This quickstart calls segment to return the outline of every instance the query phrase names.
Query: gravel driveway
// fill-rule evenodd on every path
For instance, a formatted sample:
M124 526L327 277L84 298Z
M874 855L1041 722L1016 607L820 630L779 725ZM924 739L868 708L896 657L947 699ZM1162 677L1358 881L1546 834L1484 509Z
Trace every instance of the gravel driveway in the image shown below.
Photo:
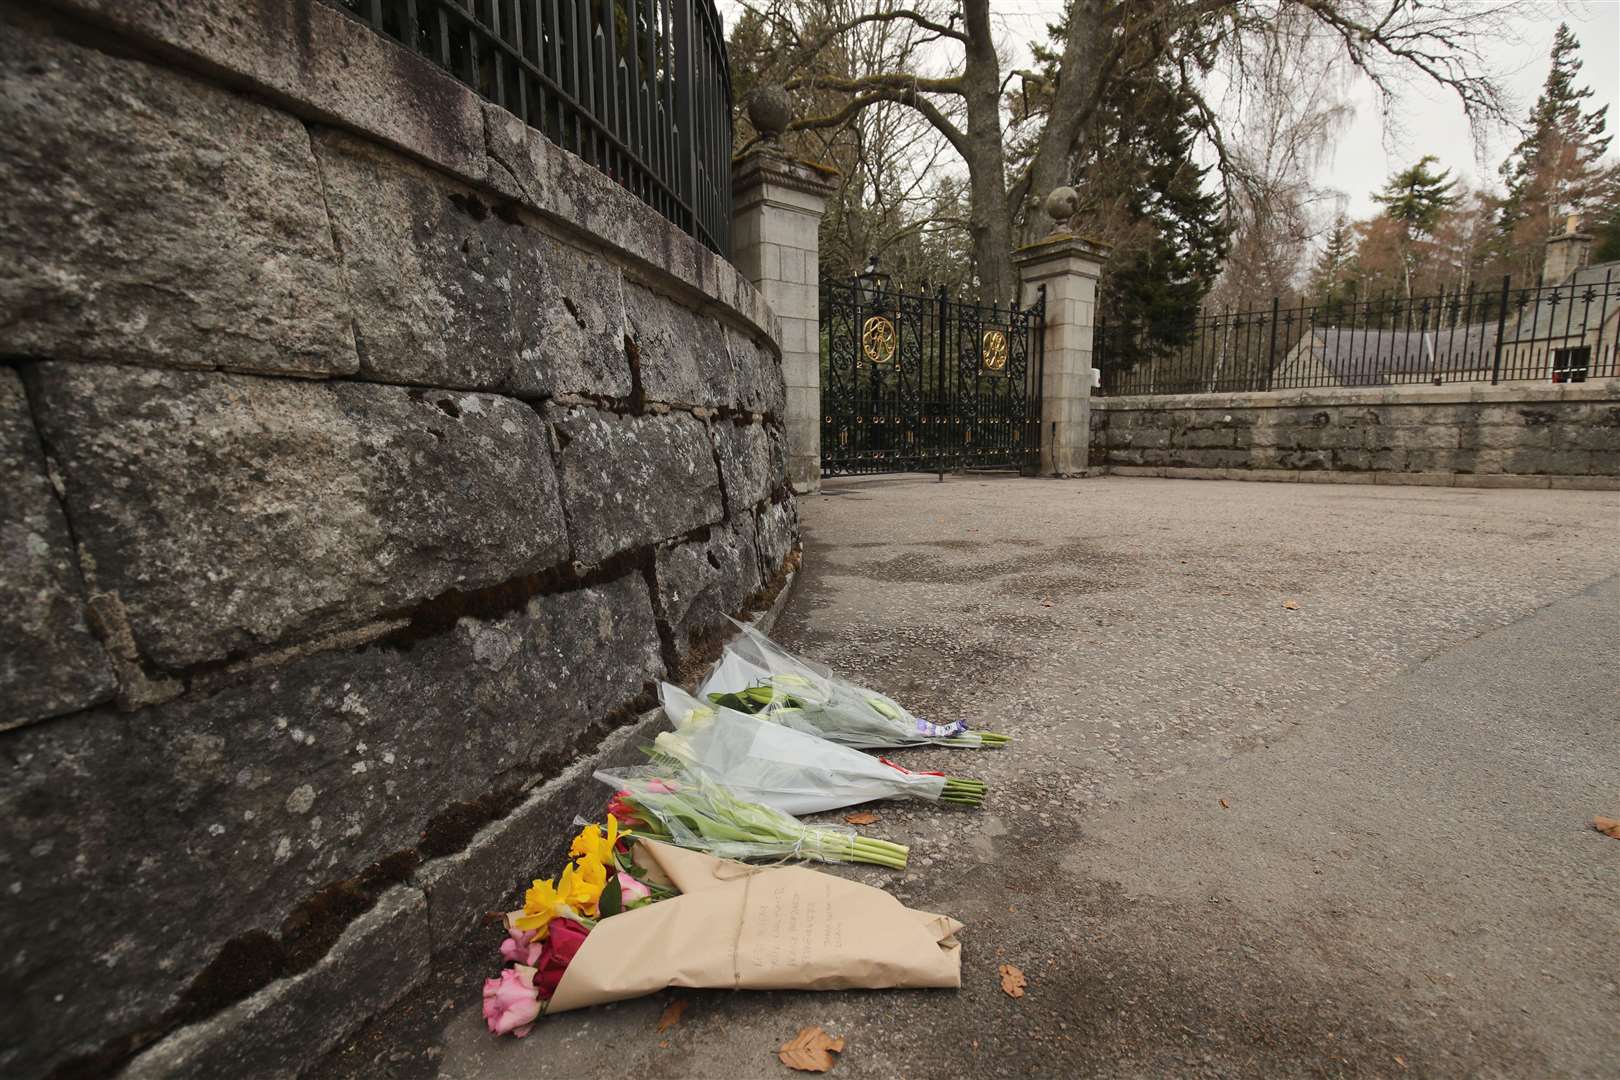
M1620 494L1112 479L908 478L837 480L803 502L807 566L776 636L940 719L960 717L1017 738L1005 752L907 752L905 764L980 775L992 784L984 812L882 805L871 833L914 845L909 873L851 872L966 922L961 992L692 994L683 1020L663 1035L654 1030L667 996L548 1019L523 1043L489 1038L468 1002L448 999L405 1040L361 1042L331 1060L330 1075L788 1077L773 1050L809 1023L849 1039L833 1075L849 1077L1620 1076L1620 843L1586 827L1595 812L1620 817ZM1003 995L996 968L1007 961L1027 973L1026 997Z

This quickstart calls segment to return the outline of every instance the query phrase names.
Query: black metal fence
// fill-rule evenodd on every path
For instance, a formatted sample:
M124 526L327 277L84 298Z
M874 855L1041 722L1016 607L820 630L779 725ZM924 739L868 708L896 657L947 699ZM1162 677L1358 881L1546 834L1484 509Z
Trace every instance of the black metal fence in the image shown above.
M328 0L395 40L425 56L493 102L507 108L555 142L600 169L714 251L729 257L731 213L732 98L721 19L711 0Z
M988 468L1030 471L1039 466L1041 386L1044 357L1044 297L1031 308L987 306L952 299L945 289L912 293L890 288L884 274L821 282L821 458L823 475Z
M1204 314L1175 323L1111 325L1101 317L1095 332L1094 364L1101 370L1101 395L1178 394L1464 382L1575 382L1620 376L1616 348L1620 315L1620 266L1612 264L1580 270L1570 281L1554 286L1515 288L1507 277L1493 288L1463 290L1422 297L1337 298L1318 304L1284 304L1277 299L1265 308Z

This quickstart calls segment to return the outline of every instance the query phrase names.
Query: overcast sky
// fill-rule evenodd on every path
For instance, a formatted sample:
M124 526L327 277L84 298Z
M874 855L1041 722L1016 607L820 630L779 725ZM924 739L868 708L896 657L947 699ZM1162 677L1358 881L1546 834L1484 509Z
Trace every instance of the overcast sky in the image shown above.
M1336 144L1333 160L1322 170L1321 183L1342 190L1349 198L1348 213L1364 217L1375 210L1368 195L1382 185L1390 173L1430 152L1473 186L1498 186L1497 167L1518 139L1517 132L1499 132L1487 142L1483 170L1475 162L1475 151L1461 107L1435 90L1411 94L1403 111L1409 128L1397 142L1386 138L1373 95L1363 85L1356 97L1357 115ZM1522 121L1538 96L1548 71L1551 40L1560 19L1567 22L1581 43L1582 79L1595 93L1589 105L1609 105L1608 133L1613 135L1620 120L1620 0L1599 0L1590 3L1546 4L1543 17L1521 22L1522 33L1514 40L1500 42L1490 59L1503 76L1504 86L1516 100L1514 115Z
M1460 106L1437 90L1414 86L1399 105L1402 131L1387 132L1370 86L1360 83L1351 94L1356 113L1337 140L1317 179L1320 185L1343 192L1351 217L1368 216L1376 208L1369 197L1394 171L1431 152L1469 185L1497 186L1496 169L1519 135L1508 129L1492 133L1483 149L1475 147ZM1550 0L1532 7L1534 14L1521 20L1514 35L1497 43L1488 58L1513 101L1512 115L1523 122L1547 75L1551 38L1559 21L1568 22L1581 43L1582 82L1594 91L1593 105L1609 105L1609 134L1620 136L1620 0ZM1046 38L1046 27L1062 9L1061 0L991 0L992 17L1003 45L1018 49L1013 67L1029 66L1028 42ZM737 10L734 3L723 0L718 4L730 24ZM1610 153L1620 152L1619 136Z

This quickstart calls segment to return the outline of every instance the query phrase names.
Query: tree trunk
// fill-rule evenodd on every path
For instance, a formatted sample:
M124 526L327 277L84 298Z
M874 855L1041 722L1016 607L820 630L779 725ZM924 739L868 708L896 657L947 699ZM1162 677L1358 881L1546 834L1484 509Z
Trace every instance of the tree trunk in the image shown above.
M964 21L968 37L963 75L963 95L966 111L966 154L970 187L969 228L979 280L979 300L985 304L1011 302L1015 287L1011 261L1012 239L1011 216L1008 212L1000 103L1000 72L989 20L988 0L965 0Z
M1019 245L1038 241L1051 223L1039 209L1039 203L1055 188L1072 182L1071 162L1082 146L1085 128L1101 90L1096 84L1101 74L1102 55L1108 44L1104 0L1075 0L1069 10L1067 32L1045 130L1022 185L1012 193L1008 213L1016 223Z

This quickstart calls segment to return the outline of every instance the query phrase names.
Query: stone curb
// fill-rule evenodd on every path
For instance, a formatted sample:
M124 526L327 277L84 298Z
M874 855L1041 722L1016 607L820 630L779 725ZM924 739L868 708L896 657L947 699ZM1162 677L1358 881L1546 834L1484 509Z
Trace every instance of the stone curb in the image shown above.
M138 1056L121 1075L128 1080L169 1080L180 1077L259 1076L291 1077L352 1034L363 1020L390 1007L431 973L427 901L422 889L400 885L388 890L370 910L351 922L329 952L307 971L274 983L215 1017L178 1030Z
M1400 405L1542 403L1551 401L1598 402L1620 399L1620 378L1576 384L1518 384L1512 385L1460 384L1369 389L1359 388L1325 388L1263 392L1095 397L1089 399L1093 411L1142 411L1249 408L1303 408L1357 405Z
M463 850L425 863L416 871L412 884L395 886L345 929L334 947L309 970L275 982L218 1015L177 1030L138 1056L121 1075L129 1080L232 1075L294 1077L431 976L434 959L466 941L524 872L562 857L575 816L596 817L604 801L596 770L639 761L639 750L665 722L661 709L652 709L607 736L596 749L535 789L515 810L480 830ZM799 574L791 572L769 608L749 621L751 627L768 634L786 606Z
M1609 491L1620 490L1620 477L1513 474L1487 474L1371 472L1356 472L1341 470L1293 470L1174 467L1152 466L1107 466L1106 473L1117 476L1205 480L1232 480L1266 482L1382 485L1387 486L1440 486L1445 487L1586 490Z

